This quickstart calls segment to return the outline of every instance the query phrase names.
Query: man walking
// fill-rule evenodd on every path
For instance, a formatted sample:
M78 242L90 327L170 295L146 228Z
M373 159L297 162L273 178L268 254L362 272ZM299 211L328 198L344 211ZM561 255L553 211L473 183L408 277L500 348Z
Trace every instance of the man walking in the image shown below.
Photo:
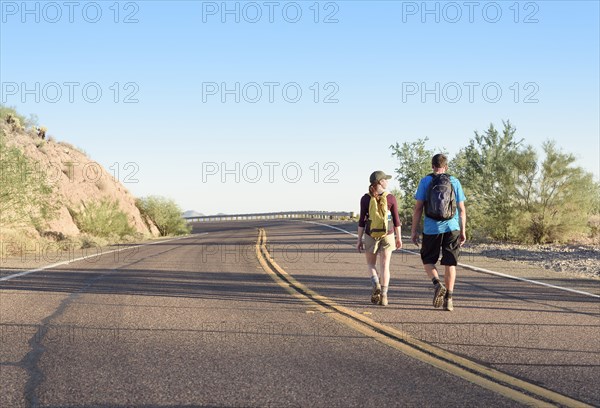
M424 209L425 212L422 244L420 254L427 275L431 278L435 288L433 305L436 309L443 305L445 310L452 311L453 307L452 297L456 275L456 267L460 253L460 248L466 240L466 212L464 203L466 199L459 180L452 176L446 174L448 167L447 157L443 154L436 154L432 159L432 173L421 179L415 194L416 203L413 214L411 239L415 245L419 246L418 228ZM445 266L444 277L445 285L441 283L436 266L440 253L440 247L442 253L441 264Z

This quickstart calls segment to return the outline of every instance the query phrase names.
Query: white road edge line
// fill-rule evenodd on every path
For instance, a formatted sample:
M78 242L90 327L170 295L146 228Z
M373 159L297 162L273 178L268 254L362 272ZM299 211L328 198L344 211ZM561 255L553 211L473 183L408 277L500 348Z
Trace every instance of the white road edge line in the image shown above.
M600 295L593 294L588 292L562 287L546 283L510 275L462 263L458 263L458 266L469 269L474 271L497 276L515 280L539 285L551 288L588 296L596 298L600 298ZM302 222L325 226L345 233L357 237L357 234L350 232L338 227L322 223L311 221L304 221ZM400 251L416 255L420 254L417 252L401 249Z
M113 250L106 252L102 252L98 254L90 255L70 260L63 261L38 268L17 273L0 278L0 282L9 280L18 277L27 275L32 273L54 268L60 266L66 265L75 262L100 256L123 251L151 245L163 243L197 236L202 235L208 234L206 231L205 233L195 234L188 236L174 238L166 240L152 242Z

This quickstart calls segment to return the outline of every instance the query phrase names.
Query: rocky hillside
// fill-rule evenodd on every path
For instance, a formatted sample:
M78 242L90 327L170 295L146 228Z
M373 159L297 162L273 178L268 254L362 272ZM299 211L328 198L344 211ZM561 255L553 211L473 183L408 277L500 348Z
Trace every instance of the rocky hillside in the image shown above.
M105 169L81 151L68 143L57 142L50 138L45 137L45 129L41 132L35 128L26 129L19 123L14 123L14 119L3 118L0 122L0 129L4 135L5 144L9 147L14 146L24 153L27 158L36 163L36 170L45 173L59 207L53 219L48 220L45 226L38 226L37 233L43 235L74 237L79 235L80 231L72 215L73 212L81 212L92 203L98 203L104 200L117 203L120 210L126 214L129 223L138 234L145 237L158 236L158 229L151 223L144 221L135 203L135 199L126 188Z

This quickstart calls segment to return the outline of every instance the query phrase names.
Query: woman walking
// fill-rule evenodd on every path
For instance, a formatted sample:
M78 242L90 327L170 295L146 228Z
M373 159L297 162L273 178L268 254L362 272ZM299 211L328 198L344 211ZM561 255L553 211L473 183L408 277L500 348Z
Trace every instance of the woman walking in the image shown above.
M371 303L388 306L388 291L390 276L390 263L392 250L402 248L401 235L401 225L398 212L397 198L387 192L388 180L393 177L381 171L374 171L370 177L369 191L360 199L360 216L359 220L357 249L360 253L364 248L372 286ZM376 261L379 254L379 275L377 272Z

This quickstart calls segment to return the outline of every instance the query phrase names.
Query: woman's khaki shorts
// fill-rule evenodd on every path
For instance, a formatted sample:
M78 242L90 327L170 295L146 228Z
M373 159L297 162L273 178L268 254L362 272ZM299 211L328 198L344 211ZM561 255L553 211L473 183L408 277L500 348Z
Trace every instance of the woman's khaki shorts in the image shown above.
M370 253L375 254L382 250L392 252L395 248L396 250L394 234L389 234L384 237L379 239L375 239L370 236L365 234L363 242L364 242L364 247L366 252Z

